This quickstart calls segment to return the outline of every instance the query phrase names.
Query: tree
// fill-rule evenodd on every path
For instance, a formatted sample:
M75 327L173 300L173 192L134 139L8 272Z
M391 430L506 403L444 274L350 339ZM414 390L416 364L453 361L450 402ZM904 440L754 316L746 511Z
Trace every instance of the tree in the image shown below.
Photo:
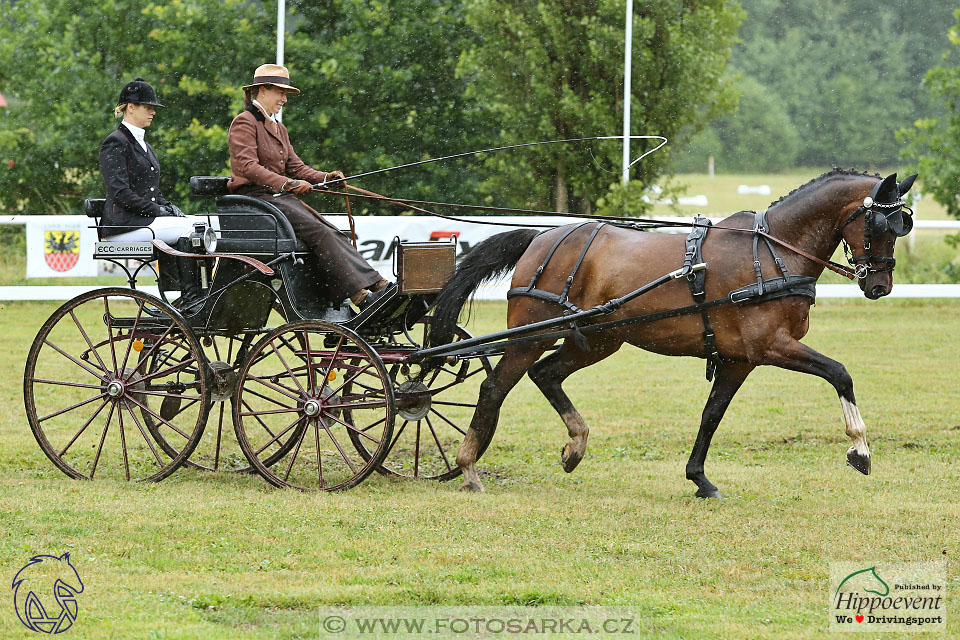
M624 6L622 0L558 0L548 3L535 0L471 0L466 16L481 40L463 55L459 74L469 82L468 95L478 98L495 120L504 144L619 133L622 124ZM741 15L737 6L723 0L651 0L634 4L631 119L633 132L664 135L676 146L704 124L733 105L734 92L723 74ZM487 162L491 175L485 183L492 192L508 194L517 202L565 210L573 199L574 208L585 212L613 185L619 190L621 158L620 143L589 144L593 160L584 147L550 145L498 156ZM669 151L650 155L632 170L634 190L650 184L669 167ZM633 142L634 158L651 147Z
M254 61L272 58L271 17L261 4L244 0L222 0L213 11L207 3L185 0L145 3L134 0L104 0L94 3L79 3L72 0L25 0L15 3L0 2L0 85L11 99L11 108L0 109L0 162L0 203L5 209L30 213L76 211L82 197L103 197L104 189L98 166L99 144L117 124L111 112L122 85L140 75L153 84L164 107L147 135L163 168L162 189L170 198L186 204L190 174L224 174L229 164L225 130L242 103L240 86L249 80Z
M440 0L322 0L294 0L290 5L296 30L288 40L287 57L292 74L303 93L290 99L285 111L298 152L308 163L342 170L349 175L490 146L496 131L486 122L474 99L465 97L467 82L454 76L460 53L477 39L463 20L463 3ZM475 201L478 197L478 162L471 160L435 163L374 176L363 180L365 188L400 197Z
M704 172L708 156L714 155L717 170L721 172L778 172L794 166L800 147L801 140L783 104L757 81L749 78L739 78L737 84L741 91L738 107L734 112L720 117L693 139L690 145L681 151L681 160L676 166L680 170Z
M835 163L847 166L892 165L902 153L894 132L921 117L934 117L938 108L919 89L922 76L935 63L942 49L929 35L930 25L947 23L956 3L951 0L930 0L926 2L877 3L872 0L849 0L839 3L828 0L741 0L747 15L731 66L744 77L758 81L783 105L802 142L796 161L800 166L828 166ZM764 170L760 162L753 168Z
M915 129L903 129L898 137L909 144L904 156L912 159L915 163L913 170L919 172L925 192L929 193L955 217L960 218L960 139L960 68L957 64L960 53L960 9L954 15L957 22L948 32L948 38L953 47L944 55L940 65L931 69L925 78L925 85L932 98L943 103L946 112L943 117L919 119L915 123Z

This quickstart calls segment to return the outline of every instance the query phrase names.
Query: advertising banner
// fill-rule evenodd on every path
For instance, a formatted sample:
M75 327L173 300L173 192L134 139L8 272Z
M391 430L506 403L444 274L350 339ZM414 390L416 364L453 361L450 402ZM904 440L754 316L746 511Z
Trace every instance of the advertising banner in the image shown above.
M95 242L97 238L95 229L89 228L91 220L85 216L32 216L26 226L27 255L26 278L55 277L88 277L97 275L97 265L92 256Z

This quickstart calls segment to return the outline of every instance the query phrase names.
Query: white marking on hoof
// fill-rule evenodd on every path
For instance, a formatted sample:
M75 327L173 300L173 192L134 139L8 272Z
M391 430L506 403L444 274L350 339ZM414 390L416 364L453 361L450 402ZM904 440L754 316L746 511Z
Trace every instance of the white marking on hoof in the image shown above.
M851 439L853 443L853 447L859 455L866 457L870 456L869 450L866 439L866 427L856 404L845 399L844 397L840 399L846 426L846 433Z

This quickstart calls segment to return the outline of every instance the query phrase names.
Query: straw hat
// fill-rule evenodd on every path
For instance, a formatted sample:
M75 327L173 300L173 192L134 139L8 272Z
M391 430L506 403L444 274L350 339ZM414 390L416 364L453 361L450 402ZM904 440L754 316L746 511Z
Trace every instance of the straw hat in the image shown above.
M245 89L260 85L272 85L296 93L300 93L299 89L289 84L290 81L288 69L282 66L273 64L265 64L258 67L254 74L254 78L252 83L243 87Z

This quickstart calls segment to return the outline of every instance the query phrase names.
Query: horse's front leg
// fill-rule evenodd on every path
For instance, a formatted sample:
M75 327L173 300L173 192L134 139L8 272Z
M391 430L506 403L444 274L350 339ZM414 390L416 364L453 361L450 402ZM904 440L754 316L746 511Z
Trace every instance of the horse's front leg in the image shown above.
M705 477L704 464L712 438L732 399L755 366L751 364L735 363L724 363L717 370L713 386L703 410L701 423L695 443L686 467L686 477L698 486L696 496L702 498L720 498L720 491Z
M825 356L794 339L785 337L776 343L769 353L767 363L791 370L815 375L824 379L835 388L839 396L845 422L846 434L852 439L852 444L847 453L847 461L850 466L865 475L869 475L871 468L870 454L866 438L866 427L855 401L852 378L842 364Z

